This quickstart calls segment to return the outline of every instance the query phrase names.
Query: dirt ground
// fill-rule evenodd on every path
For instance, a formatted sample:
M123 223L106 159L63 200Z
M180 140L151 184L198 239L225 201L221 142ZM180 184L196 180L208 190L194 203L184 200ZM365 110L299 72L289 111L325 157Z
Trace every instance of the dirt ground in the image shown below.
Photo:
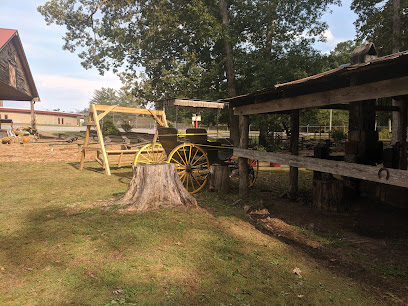
M331 213L321 211L313 207L311 199L311 192L301 188L301 197L296 201L292 202L281 197L281 191L284 186L282 181L286 181L287 177L285 170L270 170L261 172L259 184L252 193L254 196L250 205L253 212L249 211L254 224L262 231L304 249L324 266L351 279L362 284L369 291L384 298L384 303L389 303L390 299L397 304L408 305L408 210L399 209L370 201L362 200L353 203L350 210L344 213ZM75 144L56 145L52 148L49 143L30 143L24 145L18 144L0 145L0 162L79 162L80 158L79 146ZM311 182L311 171L300 177L304 181ZM94 160L94 153L90 152L86 157L87 161Z

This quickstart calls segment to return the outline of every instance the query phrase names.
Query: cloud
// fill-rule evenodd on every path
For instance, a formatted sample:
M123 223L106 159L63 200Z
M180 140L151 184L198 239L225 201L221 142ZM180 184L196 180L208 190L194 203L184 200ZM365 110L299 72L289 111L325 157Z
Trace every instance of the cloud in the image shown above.
M99 76L95 75L81 78L82 77L72 77L54 74L38 74L34 76L36 84L41 100L41 102L37 104L38 109L52 109L59 108L65 111L73 111L76 109L83 109L89 105L89 100L92 98L94 91L103 87L109 87L119 89L122 85L118 77L112 73L106 73L106 76Z
M345 41L346 40L341 38L335 37L335 36L330 29L328 29L324 31L323 36L327 39L327 43L331 46L335 46L339 43L343 41Z

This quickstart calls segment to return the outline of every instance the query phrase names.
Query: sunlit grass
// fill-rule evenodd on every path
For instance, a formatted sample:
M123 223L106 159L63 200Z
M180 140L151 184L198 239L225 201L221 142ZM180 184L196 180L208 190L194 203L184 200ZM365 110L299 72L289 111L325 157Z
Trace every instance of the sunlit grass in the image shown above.
M274 238L264 235L253 227L240 207L231 205L239 198L233 193L225 196L204 192L196 196L201 209L183 209L161 210L136 214L120 213L117 208L101 205L102 201L118 196L126 191L131 175L130 169L113 169L113 176L107 176L94 164L87 164L88 168L81 172L76 169L77 164L52 163L34 164L2 163L0 179L0 304L97 304L130 303L153 304L252 304L257 305L286 304L375 304L368 292L363 291L360 286L349 279L338 276L321 267L307 254ZM301 279L291 271L297 266L303 271Z

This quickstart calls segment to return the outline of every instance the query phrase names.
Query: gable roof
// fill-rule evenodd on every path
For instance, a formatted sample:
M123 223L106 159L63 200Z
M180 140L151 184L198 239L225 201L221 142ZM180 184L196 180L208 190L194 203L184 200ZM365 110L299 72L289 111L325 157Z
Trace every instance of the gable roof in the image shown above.
M8 44L13 43L16 49L17 53L22 65L27 82L31 92L31 96L7 84L0 81L0 100L30 101L32 100L36 101L40 101L39 97L30 68L17 30L11 29L0 28L0 53Z
M17 32L17 30L11 29L6 29L0 28L0 51L6 44Z

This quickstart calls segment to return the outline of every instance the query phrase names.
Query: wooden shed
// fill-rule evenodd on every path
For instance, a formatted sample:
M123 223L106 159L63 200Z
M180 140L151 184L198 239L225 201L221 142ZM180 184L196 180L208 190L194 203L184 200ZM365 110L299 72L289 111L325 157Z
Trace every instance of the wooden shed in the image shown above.
M35 85L21 41L17 30L0 28L0 100L23 101L31 101L32 114L34 111L34 103L40 101L36 86Z
M297 190L297 168L304 168L342 176L344 181L356 182L360 180L408 188L408 180L406 148L408 77L408 51L378 58L373 43L355 49L352 55L352 64L344 66L319 74L284 84L279 84L271 88L232 98L226 100L234 110L235 114L240 116L240 131L241 135L240 148L234 149L234 155L239 156L242 161L241 166L245 172L246 158L254 158L260 160L290 165L290 180L289 195L295 198ZM343 161L298 156L299 118L299 110L318 108L345 109L349 111L349 129L348 140L345 146L345 155ZM248 150L248 115L255 114L277 113L286 112L291 114L291 126L292 132L290 150L292 155L285 155L277 153ZM375 112L384 110L399 113L398 132L399 163L392 167L384 165L375 158L378 142L378 134L375 129ZM381 98L392 98L399 102L398 106L378 107L375 100ZM240 193L244 196L247 192L247 184L245 176L241 176Z

